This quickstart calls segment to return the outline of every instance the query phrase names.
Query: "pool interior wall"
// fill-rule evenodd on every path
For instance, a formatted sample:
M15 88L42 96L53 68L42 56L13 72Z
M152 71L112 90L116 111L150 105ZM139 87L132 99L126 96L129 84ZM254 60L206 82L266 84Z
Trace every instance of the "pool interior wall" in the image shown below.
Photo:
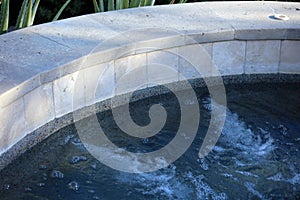
M48 123L36 130L29 134L15 145L11 149L0 156L0 170L2 169L22 154L57 131L66 126L74 123L73 114L69 112L68 114L54 120ZM156 95L168 93L170 91L164 88L166 87L156 86L154 87L140 90L132 94L126 94L115 96L113 101L114 103L112 106L111 99L109 99L81 109L76 112L82 117L76 119L83 119L87 117L96 113L111 109L112 107L116 107L128 102L128 98L131 101L136 101ZM250 75L223 76L224 85L238 84L236 85L259 83L263 84L266 83L300 83L300 75L292 74L254 74ZM188 81L193 88L206 88L206 82L202 79L193 79ZM173 91L178 91L185 90L186 88L185 84L179 82L166 85L168 88L172 88ZM214 80L212 77L211 81L213 84Z

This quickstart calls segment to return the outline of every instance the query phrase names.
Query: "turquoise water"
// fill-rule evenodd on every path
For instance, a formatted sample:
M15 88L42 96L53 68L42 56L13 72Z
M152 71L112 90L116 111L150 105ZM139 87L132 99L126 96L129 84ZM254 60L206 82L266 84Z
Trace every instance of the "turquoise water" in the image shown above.
M226 119L222 134L212 152L203 159L198 159L198 151L207 129L210 120L210 113L213 108L209 94L202 88L195 88L201 110L201 118L198 133L193 143L185 154L179 159L165 168L151 173L131 174L114 170L102 164L90 155L78 137L74 124L63 129L54 134L24 154L0 172L0 199L300 199L300 84L276 84L268 84L230 85L226 87L228 105ZM167 123L160 133L153 137L145 139L138 139L130 137L119 130L114 121L110 110L102 112L97 114L101 125L112 142L129 151L136 152L150 152L161 148L170 142L176 133L180 118L180 108L174 94L167 94L149 98L132 103L130 108L132 117L137 124L142 125L149 123L148 110L151 105L158 103L164 106L168 114ZM84 122L88 124L88 117Z

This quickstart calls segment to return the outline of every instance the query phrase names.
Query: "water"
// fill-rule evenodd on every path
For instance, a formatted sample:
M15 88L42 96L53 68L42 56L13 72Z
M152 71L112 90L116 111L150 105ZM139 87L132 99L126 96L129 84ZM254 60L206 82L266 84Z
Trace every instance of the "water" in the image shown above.
M59 131L21 156L14 162L0 172L0 199L300 199L300 84L261 84L259 85L232 85L226 87L228 104L226 120L222 134L212 152L206 157L202 159L198 158L199 147L205 135L210 120L210 112L213 107L208 93L202 88L196 88L201 112L201 120L197 136L190 148L181 158L167 167L151 173L132 174L116 171L100 163L88 153L78 137L73 124ZM136 123L142 125L149 123L147 108L154 103L159 103L165 107L168 113L167 123L161 133L153 137L145 139L135 139L127 136L121 132L113 121L110 111L99 113L98 117L108 136L115 144L133 152L148 152L159 149L171 141L176 132L180 118L180 109L177 101L172 94L168 94L150 98L133 103L131 110L132 116ZM192 104L196 102L188 102Z

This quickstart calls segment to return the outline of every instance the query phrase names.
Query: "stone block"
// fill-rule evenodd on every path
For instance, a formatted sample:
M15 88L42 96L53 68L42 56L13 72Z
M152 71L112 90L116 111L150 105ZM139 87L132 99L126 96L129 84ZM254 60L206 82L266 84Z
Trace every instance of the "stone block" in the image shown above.
M194 79L194 78L207 77L211 76L211 69L213 65L212 60L212 43L208 43L204 44L198 44L179 47L179 74L180 72L179 80Z
M85 103L84 96L84 77L82 73L77 72L72 74L64 76L58 79L53 82L54 101L55 109L55 115L56 117L60 117L64 115L80 108L84 107Z
M115 60L114 64L115 78L115 89L114 94L117 95L123 94L147 87L147 80L146 59L146 55L145 53L143 54L135 55Z
M280 41L278 40L266 40L262 41L247 41L246 48L246 55L245 72L246 74L265 73L278 73L279 60L280 54Z
M26 121L28 125L28 128L32 131L41 126L54 119L55 115L52 87L52 83L48 83L37 88L25 95L24 96L25 118Z
M27 93L40 86L41 85L40 80L40 76L38 75L34 77L29 79L28 79L20 84L12 88L0 96L0 107L4 107L15 101L20 98L21 98ZM12 73L11 75L13 75Z
M279 72L282 73L295 73L299 74L300 72L300 41L291 41L285 40L287 41L282 41L281 46L281 52L280 61Z
M179 79L179 71L178 67L179 61L178 52L178 48L172 48L174 49L169 49L147 53L147 70L148 82L148 87L150 87L156 84L160 85L173 82L177 82Z
M227 41L225 42L217 42L213 44L213 54L212 58L215 65L219 71L221 75L234 75L243 74L244 72L245 51L246 47L246 42L244 41Z
M23 98L21 98L3 108L0 108L0 154L15 144L22 138L26 135L27 124L25 120L24 105Z
M91 105L100 101L113 97L115 86L114 67L114 63L113 61L108 63L102 64L88 68L84 69L81 73L84 73L85 99L86 105Z

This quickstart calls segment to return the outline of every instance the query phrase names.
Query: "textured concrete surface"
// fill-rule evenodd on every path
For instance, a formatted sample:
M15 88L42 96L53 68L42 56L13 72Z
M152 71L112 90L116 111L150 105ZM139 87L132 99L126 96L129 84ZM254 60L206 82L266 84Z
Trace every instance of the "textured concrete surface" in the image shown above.
M276 81L293 80L295 74L300 74L300 10L300 3L254 1L256 2L210 2L137 8L97 14L86 15L31 27L5 34L0 36L0 151L1 160L0 168L33 144L47 136L58 127L64 126L72 121L71 112L78 109L83 111L83 117L96 111L94 105L100 101L102 109L111 106L106 100L119 95L119 103L129 98L127 94L139 88L146 92L136 99L157 93L151 91L152 83L167 84L176 89L181 89L182 85L176 83L185 79L197 80L202 77L216 76L219 72L224 78L224 83L250 81ZM283 21L272 19L272 15L279 13L286 14L291 20ZM158 92L165 92L162 88Z
M75 73L67 75L58 79L54 81L53 82L53 94L54 98L55 114L56 117L60 117L70 112L70 110L76 110L80 108L85 106L84 84L84 76L78 72L75 72ZM76 89L76 93L74 87L75 83L77 85ZM76 101L76 105L75 106L74 101Z
M280 48L281 42L277 40L266 40L262 41L249 41L247 42L246 53L245 60L246 58L245 69L245 73L249 74L262 73L278 73L278 67L280 59Z
M222 76L223 75L240 74L244 73L244 67L246 48L246 42L244 41L227 41L225 42L217 42L213 44L213 53L212 58L214 63L219 70Z
M165 84L178 81L179 80L178 71L178 65L179 59L178 52L178 48L174 48L172 49L168 49L147 53L147 75L146 79L149 83L148 86L151 86L151 83L161 84Z
M300 73L299 71L300 55L300 41L289 40L291 41L286 40L281 43L281 55L280 59L279 72L286 73L292 73L290 74L296 73Z
M204 77L208 77L212 75L212 71L211 70L213 65L212 52L212 43L207 43L203 44L198 44L190 45L179 47L179 72L181 76L179 78L180 80L185 79L192 79L196 78L200 76Z
M79 75L80 77L83 73L84 79L85 101L86 106L87 105L91 105L103 100L113 97L114 93L115 84L114 69L114 61L110 61L112 62L102 64L85 69L80 72Z
M143 85L143 84L147 78L146 63L147 63L146 58L146 53L142 53L142 54L131 56L126 57L115 60L114 67L115 78L115 82L114 95L118 95L126 93L137 90L140 87L144 88L148 85Z
M55 111L53 99L54 96L53 93L52 83L48 83L37 88L25 95L24 96L24 102L25 120L27 123L27 128L31 131L54 119L55 115Z

